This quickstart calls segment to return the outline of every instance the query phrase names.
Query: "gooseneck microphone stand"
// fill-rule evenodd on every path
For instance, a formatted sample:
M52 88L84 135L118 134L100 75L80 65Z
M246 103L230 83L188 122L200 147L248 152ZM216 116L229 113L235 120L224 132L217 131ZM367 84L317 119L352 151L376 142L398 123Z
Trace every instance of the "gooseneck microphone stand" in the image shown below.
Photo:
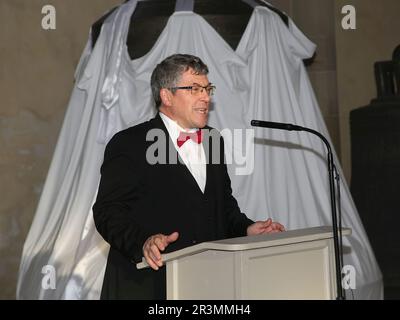
M334 251L335 256L336 276L337 300L345 300L345 297L342 286L341 272L342 268L342 253L341 246L339 246L339 235L337 219L336 196L335 190L334 173L334 163L332 149L327 139L320 133L312 129L291 124L285 123L270 122L266 121L256 120L252 120L251 125L255 127L259 127L292 131L305 131L313 134L319 137L323 141L326 146L328 151L327 159L328 165L329 181L331 205L331 210L333 229ZM341 238L341 231L340 236Z

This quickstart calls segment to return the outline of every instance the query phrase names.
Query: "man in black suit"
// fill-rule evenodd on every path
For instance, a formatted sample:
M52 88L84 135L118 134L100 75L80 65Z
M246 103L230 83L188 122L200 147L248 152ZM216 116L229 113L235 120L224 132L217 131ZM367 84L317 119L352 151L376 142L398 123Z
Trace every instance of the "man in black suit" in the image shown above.
M101 179L97 199L93 207L95 223L98 231L111 246L101 294L102 299L166 299L165 272L160 252L171 252L200 242L242 236L284 231L284 226L271 220L254 222L241 213L236 200L232 194L231 185L224 159L224 144L219 132L207 126L210 98L215 88L207 79L208 67L196 56L177 54L167 58L156 67L151 78L152 93L159 112L154 119L117 133L107 145L101 170ZM144 257L151 268L138 270L135 265Z

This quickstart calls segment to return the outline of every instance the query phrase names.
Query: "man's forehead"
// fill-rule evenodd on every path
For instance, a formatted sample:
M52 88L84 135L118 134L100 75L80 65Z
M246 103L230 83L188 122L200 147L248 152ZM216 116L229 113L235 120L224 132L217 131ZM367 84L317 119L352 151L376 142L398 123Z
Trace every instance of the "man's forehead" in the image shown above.
M182 74L181 81L182 82L193 84L191 83L197 83L203 85L207 85L209 82L207 75L197 74L196 73L193 69L190 68L190 69L186 71Z

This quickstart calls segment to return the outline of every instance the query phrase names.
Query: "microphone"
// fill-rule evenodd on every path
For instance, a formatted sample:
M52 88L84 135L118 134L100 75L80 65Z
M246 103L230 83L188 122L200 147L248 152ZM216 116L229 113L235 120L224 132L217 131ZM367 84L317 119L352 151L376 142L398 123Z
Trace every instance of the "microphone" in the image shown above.
M252 120L251 123L252 126L259 127L268 128L285 130L290 131L302 131L303 129L303 127L287 123L282 123L265 121L257 120Z
M313 134L319 137L326 145L328 152L328 166L329 180L331 204L332 224L333 232L334 248L336 272L337 300L344 300L345 296L343 292L341 277L341 266L343 259L342 251L341 248L342 240L341 221L340 224L340 230L338 228L337 220L336 199L334 179L334 165L332 149L327 139L320 133L312 129L287 123L282 123L257 120L251 120L251 126L258 127L276 129L291 131L305 131ZM339 222L341 218L339 214ZM339 243L339 238L340 236L340 246ZM339 236L339 230L341 235Z

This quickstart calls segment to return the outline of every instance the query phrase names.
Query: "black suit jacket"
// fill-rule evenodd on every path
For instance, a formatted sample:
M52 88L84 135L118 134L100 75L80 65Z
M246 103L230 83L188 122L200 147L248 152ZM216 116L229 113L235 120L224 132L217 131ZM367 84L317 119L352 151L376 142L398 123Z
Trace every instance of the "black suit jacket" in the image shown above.
M202 143L208 160L206 167L206 185L203 193L187 167L181 161L159 114L154 119L117 133L107 145L101 170L101 179L96 202L93 207L94 219L97 230L111 246L108 258L101 299L166 299L165 282L165 266L157 271L151 269L137 270L135 264L141 261L143 244L149 236L160 233L167 235L175 231L179 232L179 239L167 247L165 252L171 252L201 242L246 235L246 228L254 222L240 212L236 199L232 196L231 183L224 160L224 149L222 137L214 129L212 137L206 133ZM162 133L165 138L154 139L145 139L148 132ZM167 162L153 164L148 161L150 154Z

